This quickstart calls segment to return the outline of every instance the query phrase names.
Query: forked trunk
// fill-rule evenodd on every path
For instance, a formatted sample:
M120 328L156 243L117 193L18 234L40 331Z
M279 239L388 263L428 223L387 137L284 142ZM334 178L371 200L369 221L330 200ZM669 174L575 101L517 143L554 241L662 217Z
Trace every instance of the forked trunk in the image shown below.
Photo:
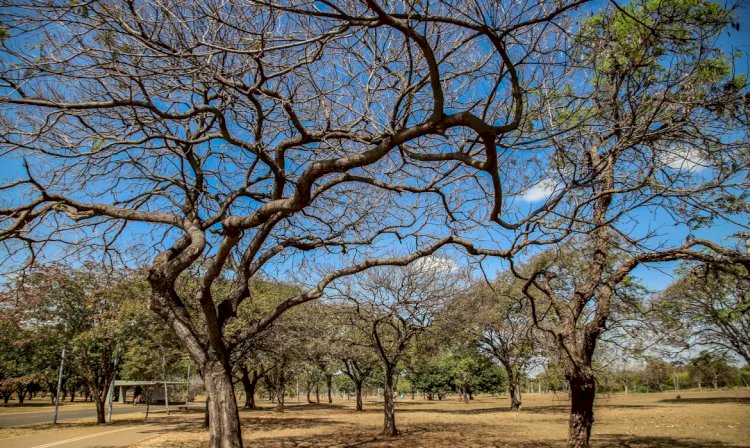
M360 382L355 382L356 402L356 406L355 410L359 412L363 411L362 392L362 383Z
M259 377L254 373L251 380L248 369L244 366L241 370L242 374L242 378L241 379L243 386L245 394L245 400L244 409L257 409L254 397L257 384Z
M384 424L383 435L388 436L394 436L398 435L395 419L395 408L393 398L394 393L393 386L393 375L391 371L386 371L385 385L384 390Z
M583 378L574 378L569 378L571 398L571 409L569 423L569 432L567 448L589 448L589 443L593 421L593 408L596 391L596 383L593 377Z
M203 375L208 397L208 412L210 439L209 448L242 448L241 431L238 409L233 386L231 372L227 371L221 363L215 362L204 366Z

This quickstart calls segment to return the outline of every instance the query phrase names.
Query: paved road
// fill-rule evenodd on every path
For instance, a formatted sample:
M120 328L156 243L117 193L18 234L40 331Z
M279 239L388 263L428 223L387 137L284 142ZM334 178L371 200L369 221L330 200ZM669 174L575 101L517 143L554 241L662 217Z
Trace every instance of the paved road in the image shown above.
M53 416L53 410L47 410L38 412L27 412L15 414L0 414L0 427L24 426L45 423L51 423ZM96 416L96 411L92 403L92 408L88 409L80 409L70 410L60 409L58 416L58 421L78 419ZM130 405L113 407L113 415L119 415L137 412L141 412L145 413L145 405L134 406ZM150 412L162 410L166 407L153 405L150 408Z
M50 448L54 447L65 448L95 448L126 447L158 435L175 428L153 423L140 425L108 425L104 427L98 426L60 430L45 431L41 433L3 439L0 439L0 445L4 448Z

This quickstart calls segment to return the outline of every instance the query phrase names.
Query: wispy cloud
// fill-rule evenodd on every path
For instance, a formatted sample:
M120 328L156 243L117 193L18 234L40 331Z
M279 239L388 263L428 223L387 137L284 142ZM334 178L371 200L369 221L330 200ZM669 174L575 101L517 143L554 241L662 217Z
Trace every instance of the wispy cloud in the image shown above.
M696 172L708 167L708 162L700 151L694 148L676 147L676 146L662 152L661 159L665 167L673 170L687 172Z
M449 273L459 270L460 266L452 259L434 256L428 256L423 258L418 259L414 263L419 269L423 269L428 271Z
M552 179L543 179L525 191L521 198L527 202L535 202L544 199L546 199L554 193L558 186L556 181Z

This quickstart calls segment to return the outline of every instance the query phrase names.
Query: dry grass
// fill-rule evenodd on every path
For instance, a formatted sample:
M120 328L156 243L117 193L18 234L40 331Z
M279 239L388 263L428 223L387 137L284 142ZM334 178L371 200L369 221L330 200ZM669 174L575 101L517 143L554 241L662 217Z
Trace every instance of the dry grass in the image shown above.
M402 434L396 438L388 438L378 435L382 424L382 410L377 402L368 402L364 413L353 413L351 401L339 400L333 406L313 405L290 406L285 414L275 414L267 407L261 410L242 412L243 429L246 446L261 447L469 447L562 447L566 436L568 403L565 395L531 394L524 397L524 410L519 413L509 412L507 398L480 397L468 404L452 399L440 402L400 400L397 405L397 424ZM594 447L664 447L695 448L708 446L725 447L750 447L750 391L720 391L716 392L683 392L681 400L676 401L673 393L602 396L597 401L596 420L592 441ZM200 415L193 414L194 423L177 432L167 434L140 444L138 448L184 448L205 446L209 435L200 426Z

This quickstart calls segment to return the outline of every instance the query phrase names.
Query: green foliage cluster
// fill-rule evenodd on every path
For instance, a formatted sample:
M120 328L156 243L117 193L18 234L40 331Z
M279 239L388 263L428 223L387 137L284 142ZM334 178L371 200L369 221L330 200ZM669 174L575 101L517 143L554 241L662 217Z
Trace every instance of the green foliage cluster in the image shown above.
M106 397L110 382L117 377L150 380L185 371L184 357L172 335L148 308L148 286L138 273L109 271L93 265L84 265L77 269L53 264L38 267L7 285L1 296L0 323L4 329L0 370L0 387L6 400L14 391L20 404L27 390L45 391L54 396L63 348L66 352L62 393L73 395L77 389L101 402Z
M479 393L501 393L507 388L507 378L503 369L484 354L475 351L462 354L447 352L440 353L425 362L421 362L415 365L409 365L406 370L406 377L417 390L423 393L430 399L436 398L442 399L449 393L462 393L468 395Z

